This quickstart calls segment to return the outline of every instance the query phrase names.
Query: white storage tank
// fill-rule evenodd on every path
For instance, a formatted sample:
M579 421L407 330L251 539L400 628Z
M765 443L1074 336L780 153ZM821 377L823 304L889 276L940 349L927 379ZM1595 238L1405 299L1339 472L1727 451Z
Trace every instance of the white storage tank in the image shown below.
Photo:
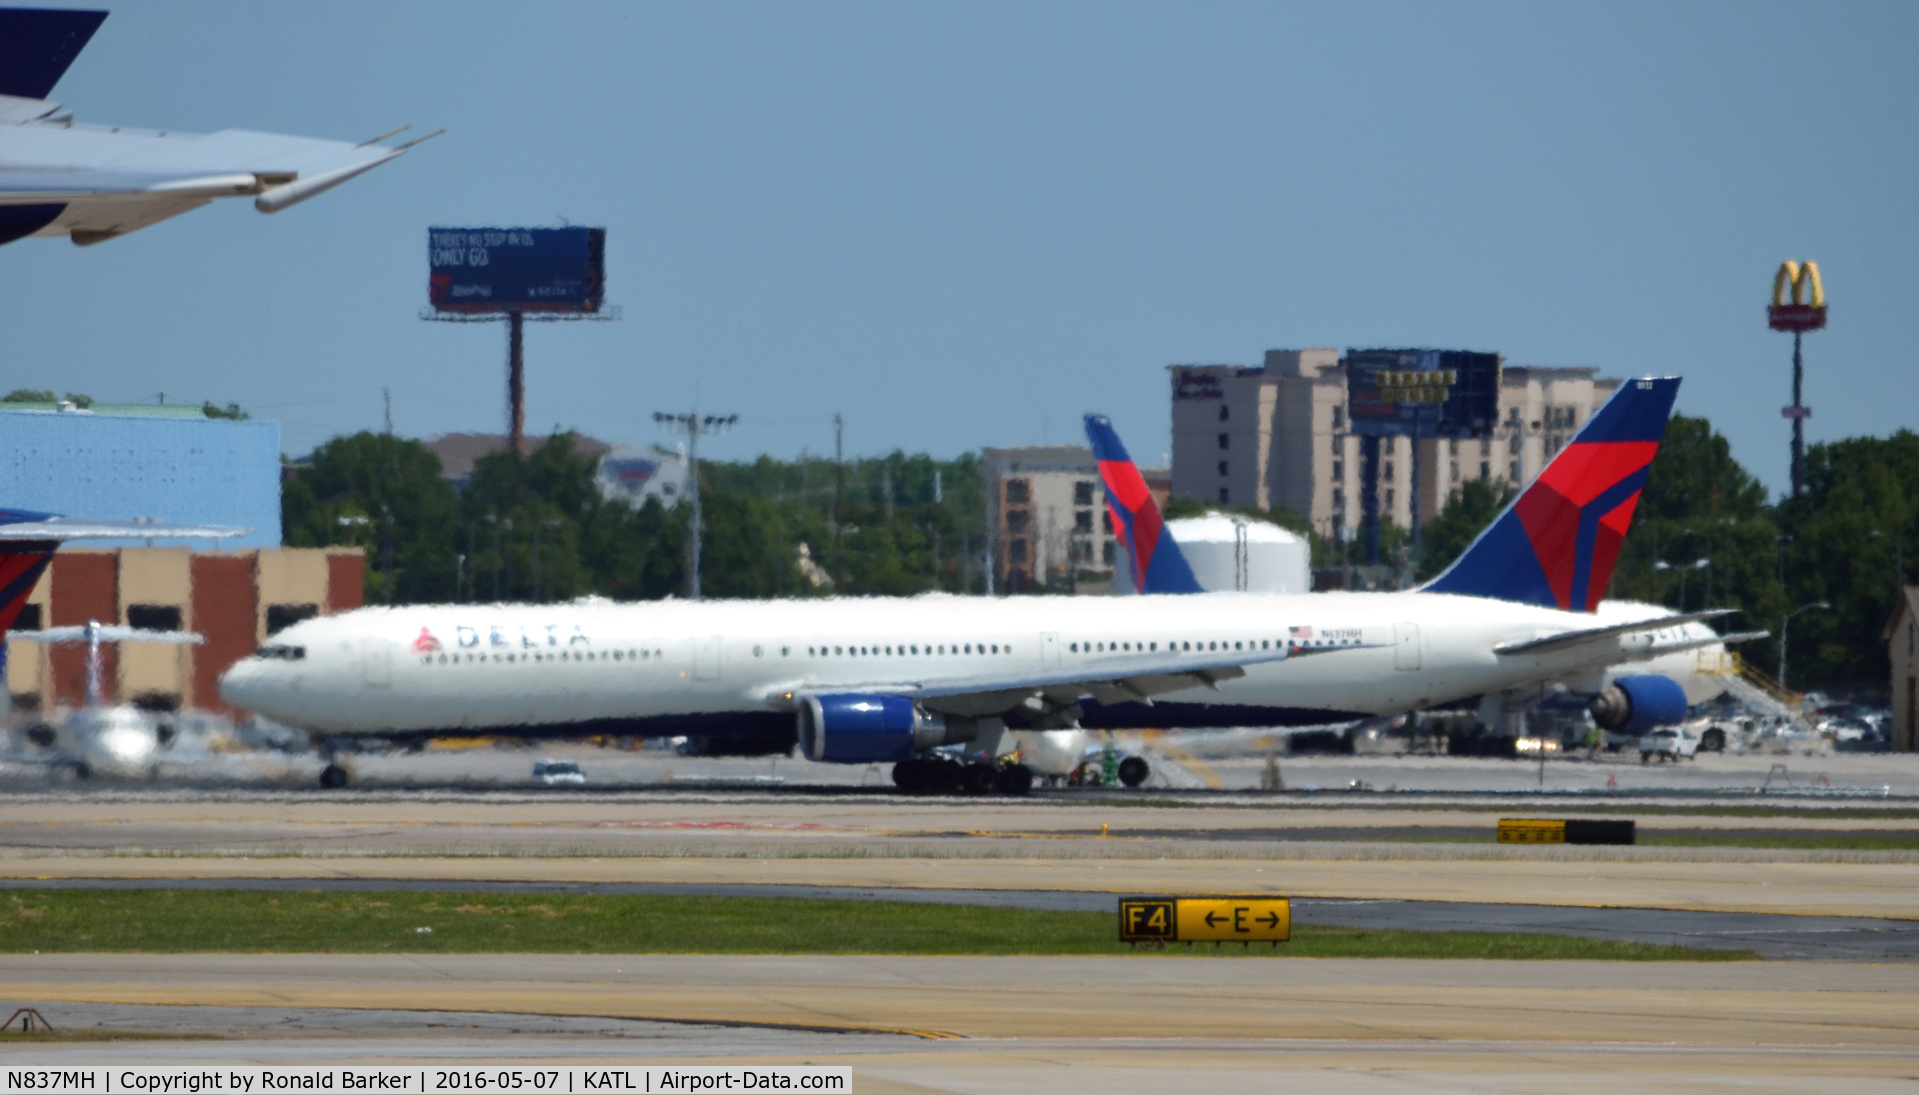
M1310 546L1305 538L1275 524L1239 516L1211 513L1200 517L1169 520L1166 527L1187 560L1202 588L1209 592L1307 593L1311 591ZM1124 552L1118 555L1114 586L1116 594L1136 593Z

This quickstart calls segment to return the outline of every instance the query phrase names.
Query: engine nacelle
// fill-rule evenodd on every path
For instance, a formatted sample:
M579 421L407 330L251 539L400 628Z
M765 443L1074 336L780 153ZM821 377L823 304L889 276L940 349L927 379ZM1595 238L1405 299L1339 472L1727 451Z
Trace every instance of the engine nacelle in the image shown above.
M920 710L909 697L870 694L827 694L803 696L797 713L799 738L803 753L812 761L857 764L906 760L919 751L950 742L971 740L976 732L971 720L950 720Z
M1630 736L1638 736L1659 726L1677 723L1685 719L1689 705L1682 685L1670 678L1656 674L1618 677L1613 684L1594 696L1588 707L1595 721L1602 729Z

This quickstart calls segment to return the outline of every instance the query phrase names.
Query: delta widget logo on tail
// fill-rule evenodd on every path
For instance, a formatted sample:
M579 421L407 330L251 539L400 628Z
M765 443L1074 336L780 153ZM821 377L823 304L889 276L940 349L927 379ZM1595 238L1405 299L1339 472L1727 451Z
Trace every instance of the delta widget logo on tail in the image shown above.
M1204 592L1172 537L1166 532L1160 508L1107 418L1101 415L1086 415L1084 424L1100 471L1116 535L1131 564L1135 592L1190 593Z
M425 654L440 652L444 649L443 644L432 634L428 628L423 626L419 634L412 644L412 649L417 653Z
M1627 380L1517 500L1486 529L1449 569L1424 588L1431 592L1493 597L1576 611L1594 611L1604 596L1673 405L1680 379L1672 377Z

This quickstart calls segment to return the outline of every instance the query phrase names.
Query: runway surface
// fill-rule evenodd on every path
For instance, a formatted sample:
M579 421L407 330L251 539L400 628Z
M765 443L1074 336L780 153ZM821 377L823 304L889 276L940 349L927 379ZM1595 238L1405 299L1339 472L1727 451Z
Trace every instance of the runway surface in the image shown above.
M1539 933L1621 941L1748 951L1763 959L1853 962L1919 962L1919 921L1605 907L1598 908L1451 902L1295 898L1291 902L1293 923L1384 930ZM0 879L0 890L66 889L168 889L360 892L386 891L598 894L799 898L1114 913L1117 898L1095 892L926 889L734 884L460 882L416 879L375 880L262 878L165 880L161 879L80 879L52 880Z
M10 1064L117 1060L161 1063L537 1059L851 1064L857 1091L1163 1091L1168 1084L1267 1091L1600 1091L1908 1091L1919 1068L1919 984L1908 967L1789 963L1714 964L1332 960L1300 962L1173 957L1047 959L649 956L81 956L0 957L0 980L10 997L35 1001L56 1025L221 1033L223 1041L7 1045L0 1052Z
M1683 763L1641 764L1636 752L1622 752L1588 760L1582 755L1552 758L1542 767L1532 760L1417 755L1321 755L1276 757L1282 781L1296 792L1325 794L1363 787L1372 793L1550 794L1581 797L1619 793L1690 797L1720 793L1750 794L1763 786L1776 795L1919 797L1919 757L1895 754L1706 754ZM586 773L589 788L662 793L749 783L792 790L856 795L891 790L890 766L817 764L788 757L734 758L683 757L669 751L601 749L587 744L555 742L508 748L489 747L364 754L349 758L360 788L417 791L440 789L535 788L530 771L536 759L574 759ZM1189 734L1174 756L1148 751L1155 773L1147 783L1151 790L1258 792L1266 776L1264 749L1254 746L1249 755L1205 756L1215 744L1249 753L1244 738L1223 737L1212 743ZM316 754L220 753L191 764L161 763L164 778L211 788L287 786L313 790L323 763ZM48 786L48 772L36 765L0 766L0 787L27 789Z

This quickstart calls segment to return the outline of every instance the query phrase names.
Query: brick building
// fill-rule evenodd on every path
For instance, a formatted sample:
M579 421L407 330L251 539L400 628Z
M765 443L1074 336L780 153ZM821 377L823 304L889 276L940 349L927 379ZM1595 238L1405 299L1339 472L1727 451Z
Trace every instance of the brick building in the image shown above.
M107 644L103 649L107 698L166 709L195 708L231 713L218 696L218 678L227 668L256 649L268 635L299 620L361 607L363 595L363 552L357 548L196 551L182 547L72 548L58 551L14 624L15 630L84 625L90 620L150 629L194 631L206 637L203 645ZM46 710L83 703L86 684L86 649L82 646L8 639L5 671L8 693L16 710Z

